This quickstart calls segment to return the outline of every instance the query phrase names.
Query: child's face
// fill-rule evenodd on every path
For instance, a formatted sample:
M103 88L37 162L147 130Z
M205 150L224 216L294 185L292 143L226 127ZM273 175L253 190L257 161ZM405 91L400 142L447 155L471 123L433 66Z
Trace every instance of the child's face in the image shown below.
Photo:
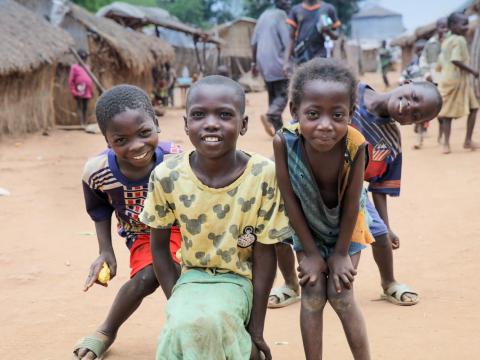
M126 165L135 168L142 169L150 165L154 158L155 151L158 143L158 129L151 118L142 110L132 110L130 109L114 116L108 124L105 135L108 145L115 152L119 166Z
M198 153L208 158L217 158L221 157L229 152L236 150L236 143L239 135L244 135L247 130L248 118L241 113L240 108L241 106L239 97L234 90L229 87L221 85L205 85L195 88L189 99L186 117L184 117L185 123L185 130L191 141Z
M322 152L330 151L339 141L343 139L347 132L349 119L351 118L353 108L350 102L350 94L349 90L345 84L338 82L318 80L313 80L306 83L303 90L304 96L297 109L291 102L290 105L292 116L298 119L301 133L307 142L316 150Z
M454 34L464 36L467 34L468 30L469 21L467 16L463 14L457 14L453 23L451 26L451 30Z
M414 83L410 83L399 87L393 91L388 103L388 111L391 117L402 125L407 125L431 120L438 115L437 98L433 88L431 89Z

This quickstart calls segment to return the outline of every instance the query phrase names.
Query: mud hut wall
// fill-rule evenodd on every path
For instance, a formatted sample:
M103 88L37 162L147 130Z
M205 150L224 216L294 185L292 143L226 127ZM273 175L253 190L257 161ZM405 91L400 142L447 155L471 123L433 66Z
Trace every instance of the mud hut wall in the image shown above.
M363 48L361 57L362 71L365 72L377 72L378 70L378 49L374 48L372 49L364 49Z
M220 36L225 42L226 45L223 47L222 52L224 56L228 57L251 58L251 46L250 44L253 33L254 32L255 24L246 22L238 22L228 28L228 30Z
M14 134L29 133L44 129L54 124L53 92L52 90L54 82L55 70L55 66L49 65L44 65L29 73L13 73L0 78L0 134Z

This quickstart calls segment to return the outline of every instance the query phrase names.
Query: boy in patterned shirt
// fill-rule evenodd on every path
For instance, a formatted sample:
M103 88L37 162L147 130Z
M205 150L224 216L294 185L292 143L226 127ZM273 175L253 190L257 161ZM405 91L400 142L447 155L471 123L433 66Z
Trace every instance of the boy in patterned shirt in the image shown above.
M153 171L150 179L149 192L140 219L151 228L153 264L157 277L169 300L166 309L166 322L159 341L156 359L239 359L260 358L260 353L271 359L270 349L262 337L268 296L275 274L276 261L274 244L292 235L277 185L274 164L267 158L235 149L238 136L246 134L248 119L245 115L245 94L239 83L222 76L215 75L204 78L193 85L188 94L186 107L185 130L195 148L190 152L171 157ZM181 261L182 273L177 272L168 246L171 227L179 224L182 235Z
M155 291L159 285L152 268L152 259L150 251L150 232L148 227L138 220L148 188L148 179L153 168L164 160L164 155L181 151L178 147L170 143L158 143L158 125L153 108L147 95L138 87L127 85L119 85L105 92L99 99L96 106L97 122L107 142L109 149L89 160L85 167L82 181L87 212L95 223L99 247L99 256L92 264L85 284L84 292L96 283L106 286L97 280L101 267L105 262L110 270L111 277L115 277L117 265L111 238L111 218L114 211L118 221L118 234L125 239L130 255L130 278L119 291L107 317L93 336L88 336L80 340L74 348L75 359L91 359L100 358L114 341L119 328L138 307L144 298ZM177 227L171 233L169 243L174 259L178 262L175 255L180 246L181 237Z
M382 298L397 305L415 305L419 300L418 294L405 285L397 282L394 276L392 247L395 249L399 247L399 239L393 232L390 226L387 205L387 196L400 196L402 156L400 130L397 124L404 125L420 123L432 120L439 112L442 106L442 99L435 85L429 82L415 82L403 85L387 93L378 93L366 84L359 84L357 104L351 125L363 134L368 143L367 150L368 165L365 170L365 181L369 182L369 187L375 206L367 199L367 210L372 220L369 227L375 241L372 246L374 258L379 269L383 291Z

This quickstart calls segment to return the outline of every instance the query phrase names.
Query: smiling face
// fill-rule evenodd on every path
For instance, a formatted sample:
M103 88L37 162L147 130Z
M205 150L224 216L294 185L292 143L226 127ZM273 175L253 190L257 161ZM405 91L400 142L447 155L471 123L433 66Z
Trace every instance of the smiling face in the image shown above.
M457 35L464 36L467 34L468 30L469 21L467 16L461 13L457 13L453 15L453 21L451 21L450 25L450 29L453 33Z
M247 130L248 118L241 112L241 100L238 93L231 87L221 84L203 84L198 86L189 94L189 98L187 112L185 119L185 130L196 150L199 154L207 158L218 158L236 150L236 143L239 135L244 135Z
M440 111L439 106L438 94L433 86L426 86L414 83L410 83L399 87L393 91L388 103L388 111L390 116L402 125L406 125L415 123L419 123L432 120L438 113Z
M154 160L154 156L158 141L158 129L154 123L153 119L142 110L136 110L129 109L116 115L109 121L105 133L105 137L110 148L115 152L120 169L125 166L140 170L149 167Z
M310 146L317 151L322 152L330 151L340 140L344 138L347 132L349 120L352 114L353 107L351 103L351 95L346 84L333 81L313 80L305 83L303 90L304 96L298 107L290 103L291 112L294 117L298 119L301 133Z

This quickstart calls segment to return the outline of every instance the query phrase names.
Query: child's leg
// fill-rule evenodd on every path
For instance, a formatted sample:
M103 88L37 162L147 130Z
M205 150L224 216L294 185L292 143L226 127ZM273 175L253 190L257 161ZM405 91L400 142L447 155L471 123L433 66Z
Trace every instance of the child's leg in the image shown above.
M452 119L450 118L443 118L441 119L442 125L444 138L443 151L444 154L448 154L451 152L450 145L450 141L451 127Z
M360 310L354 298L353 287L350 289L342 289L341 293L337 293L332 279L329 277L327 281L327 296L329 302L341 320L351 351L355 360L370 360L370 353L365 323ZM352 263L355 268L357 268L360 257L360 253L351 256Z
M476 121L477 111L479 109L471 109L467 120L467 129L466 136L464 144L464 148L469 149L475 150L477 148L476 147L472 141L472 137Z
M106 319L96 331L95 337L99 337L99 340L105 341L106 349L112 344L120 327L139 306L144 298L154 292L159 285L154 273L152 265L149 265L135 274L135 276L125 283L118 292ZM89 350L84 348L79 350L77 355L78 359L94 359L95 355Z
M440 145L442 143L443 133L443 120L442 118L438 118L439 127L439 131L437 141Z
M297 274L295 267L295 257L294 252L292 248L289 244L281 243L275 245L277 257L278 267L283 277L285 282L284 286L291 289L298 295L299 293L299 286ZM271 295L269 298L269 305L275 305L279 303L279 300L277 296Z
M302 288L301 310L300 317L300 321L302 337L306 360L318 359L322 359L323 337L323 312L327 299L327 284L326 275L318 279L317 283L313 286L307 285ZM301 261L303 254L298 252L299 261Z

